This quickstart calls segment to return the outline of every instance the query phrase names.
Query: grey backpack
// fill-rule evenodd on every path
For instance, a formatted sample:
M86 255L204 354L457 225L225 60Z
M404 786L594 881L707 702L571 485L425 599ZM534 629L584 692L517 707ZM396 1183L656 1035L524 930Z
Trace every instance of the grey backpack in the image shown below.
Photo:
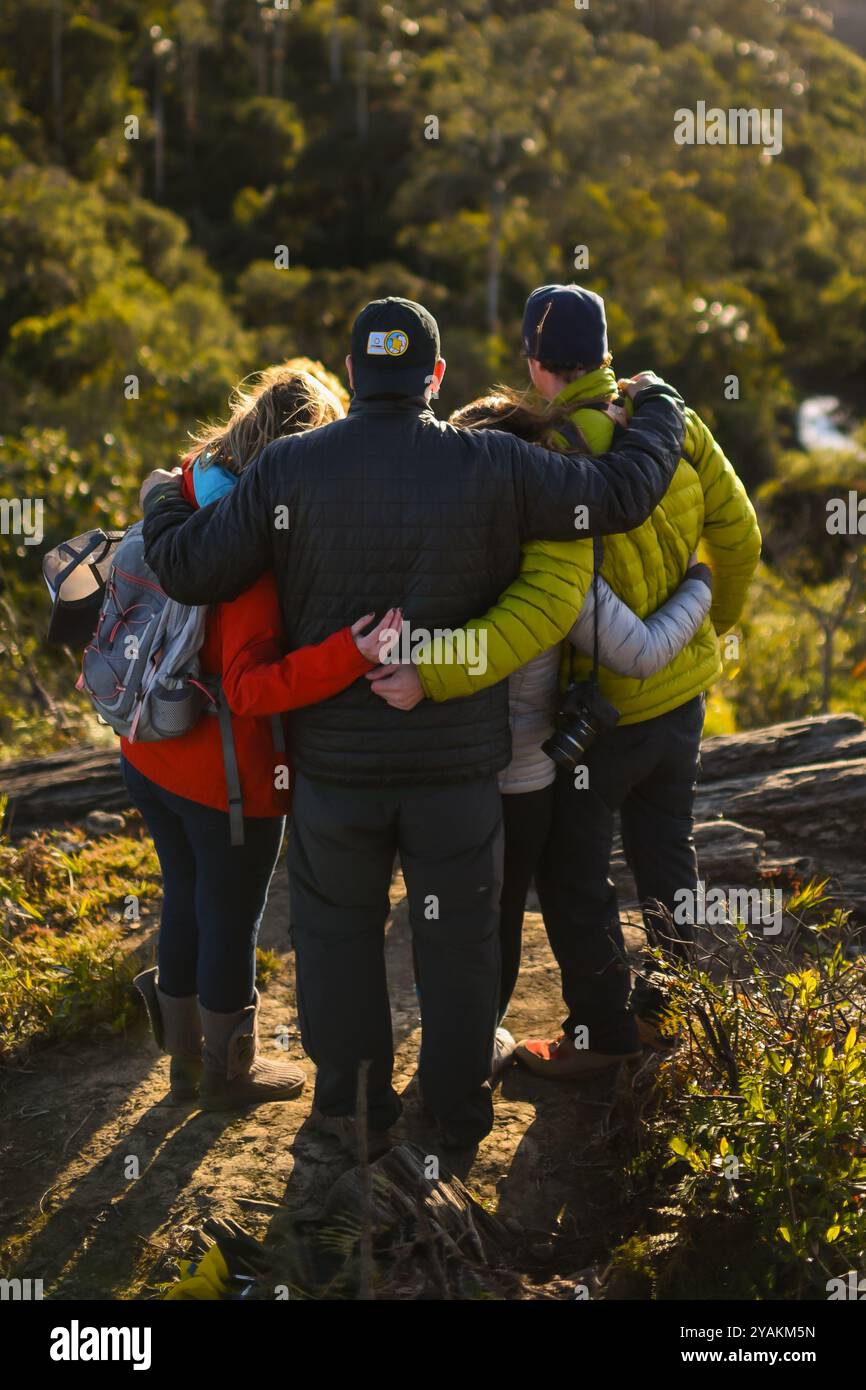
M218 679L202 673L199 654L204 639L208 607L183 605L168 597L145 559L141 521L129 527L113 553L96 629L85 650L77 688L88 694L98 715L118 733L131 741L155 741L175 738L191 730L205 711L219 718L226 775L232 844L243 844L242 798L230 713ZM272 719L276 747L282 752L284 744L280 719Z

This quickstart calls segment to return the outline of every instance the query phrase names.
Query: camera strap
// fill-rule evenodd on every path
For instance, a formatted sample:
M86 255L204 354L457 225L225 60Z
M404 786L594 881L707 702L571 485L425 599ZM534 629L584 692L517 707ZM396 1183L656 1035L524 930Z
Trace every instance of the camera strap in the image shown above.
M599 684L599 588L600 570L604 553L603 538L596 536L593 540L593 572L592 581L593 603L593 661L591 677L592 687L597 688Z

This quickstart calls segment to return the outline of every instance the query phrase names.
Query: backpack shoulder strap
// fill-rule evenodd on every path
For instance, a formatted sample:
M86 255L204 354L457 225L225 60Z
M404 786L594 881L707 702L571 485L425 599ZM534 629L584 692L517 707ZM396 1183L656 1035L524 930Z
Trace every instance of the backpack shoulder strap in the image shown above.
M558 433L566 440L570 452L577 452L585 454L592 453L582 432L568 417L564 416L551 424L552 431Z
M619 395L612 400L605 397L579 402L576 409L594 409L608 416L612 421L614 426L611 447L617 444L625 434L627 429L627 416L623 396ZM586 453L593 453L579 427L567 416L553 422L552 428L563 436L568 442L570 451Z
M239 771L231 721L231 713L221 685L218 690L218 706L217 710L226 778L231 842L232 846L244 845L243 805Z

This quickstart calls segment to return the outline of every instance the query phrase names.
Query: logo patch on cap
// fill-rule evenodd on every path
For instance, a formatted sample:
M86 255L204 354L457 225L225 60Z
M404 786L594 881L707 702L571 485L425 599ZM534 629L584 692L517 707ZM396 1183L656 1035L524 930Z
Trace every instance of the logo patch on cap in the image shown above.
M409 336L402 330L394 330L389 332L381 331L370 332L367 343L367 355L378 355L401 356L407 351L409 344Z

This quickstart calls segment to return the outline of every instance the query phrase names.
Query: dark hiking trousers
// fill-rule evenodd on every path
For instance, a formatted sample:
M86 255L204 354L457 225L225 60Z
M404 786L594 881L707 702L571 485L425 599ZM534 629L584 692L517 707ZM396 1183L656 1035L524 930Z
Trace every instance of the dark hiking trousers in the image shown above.
M522 947L522 929L528 892L550 832L555 794L554 783L539 790L521 793L509 793L502 796L505 848L500 930L501 966L499 1018L504 1018L519 975Z
M398 850L408 895L413 944L423 988L421 995L422 1035L419 1075L425 1104L453 1137L468 1144L480 1141L492 1128L493 1112L489 1083L499 990L499 906L502 876L502 828L500 799L496 776L459 785L369 788L332 785L296 775L289 852L292 929L296 954L298 1007L304 1048L317 1067L315 1104L326 1115L349 1115L355 1112L359 1063L368 1060L368 1115L370 1127L385 1128L397 1119L401 1105L392 1087L393 1043L384 954L384 926L389 910L389 886Z
M249 1006L254 995L256 938L267 900L269 884L280 850L285 821L282 817L244 817L244 845L232 846L228 814L165 791L122 758L122 774L134 805L140 812L153 839L163 876L163 898L158 950L159 985L165 993L179 998L197 994L205 1009L229 1014Z
M557 773L553 825L536 873L536 885L552 949L562 972L563 997L569 1012L563 1028L571 1039L579 1026L587 1027L589 1049L611 1053L630 1052L638 1047L636 1024L628 1008L630 980L614 885L609 878L615 812L620 811L623 850L635 880L650 941L681 955L690 936L689 927L676 927L681 942L670 942L671 926L660 921L653 905L659 904L673 915L680 889L697 893L697 863L693 838L693 807L705 702L700 696L659 717L600 734L587 753L588 788L575 788L573 773Z

